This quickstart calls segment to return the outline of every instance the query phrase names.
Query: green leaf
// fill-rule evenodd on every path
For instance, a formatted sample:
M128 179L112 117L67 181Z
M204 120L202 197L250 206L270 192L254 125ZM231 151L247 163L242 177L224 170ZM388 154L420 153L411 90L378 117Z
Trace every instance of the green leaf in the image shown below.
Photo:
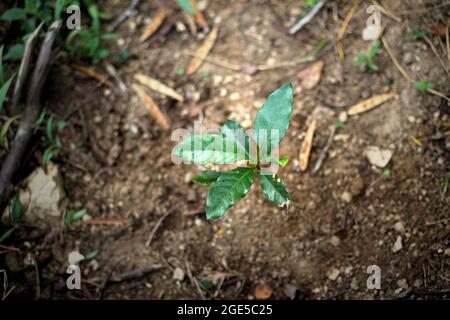
M216 181L222 173L220 172L209 170L205 170L198 175L193 178L192 177L192 182L203 185L208 185Z
M214 287L213 283L207 279L202 279L200 283L204 289L205 288L207 290L212 290Z
M285 186L283 182L277 175L273 174L274 175L260 175L259 178L261 188L263 193L268 200L275 204L279 206L283 206L290 202L290 194L286 191Z
M26 11L22 8L12 8L4 12L0 18L0 20L7 21L11 22L12 21L24 19L26 16Z
M426 80L422 80L418 82L416 82L414 83L414 87L422 92L426 92L429 89L433 88L434 84Z
M86 209L82 209L77 211L71 210L68 211L66 216L65 221L66 226L69 226L75 221L82 219L85 214L86 216L87 211Z
M98 250L94 250L92 251L88 254L85 256L84 260L86 261L91 260L97 257L98 253Z
M193 135L181 142L175 149L175 154L186 162L202 165L207 163L216 164L226 164L236 162L241 160L245 160L245 154L239 151L234 139L231 140L221 135Z
M0 49L0 86L2 85L4 80L3 75L3 52L4 46L1 46Z
M381 45L382 44L378 41L377 41L372 44L374 45L372 45L368 55L369 59L372 60L375 56L379 50Z
M257 112L254 127L254 134L257 143L260 149L263 153L267 152L267 155L270 155L272 149L277 147L285 135L290 123L292 113L293 93L292 83L287 83L269 95L262 108Z
M0 132L0 145L4 145L6 140L6 135L9 129L14 122L20 118L20 115L16 115L16 116L8 118L8 119L4 124Z
M177 3L184 11L193 16L195 15L195 10L190 0L176 0Z
M54 15L54 19L56 20L60 20L61 18L62 11L64 10L66 0L56 0Z
M50 115L49 119L47 120L46 131L46 135L48 142L52 145L54 144L53 129L53 115Z
M212 186L208 194L206 205L206 211L207 219L217 219L223 216L227 210L246 195L250 189L253 182L254 168L239 168L223 173Z
M0 238L0 243L1 243L5 240L10 237L12 233L16 230L16 227L13 227L9 229L5 232L3 234Z
M18 224L21 222L22 214L22 209L20 201L18 196L16 194L12 200L12 202L10 208L10 215L14 223L14 224Z
M223 136L230 140L234 140L237 146L238 152L241 152L245 154L245 159L250 159L250 150L249 152L250 144L250 137L245 133L245 129L240 125L236 122L232 120L228 120L222 127L220 130Z
M2 87L1 85L0 92L0 113L2 110L4 101L6 97L8 91L10 87L14 77L13 75Z
M24 45L22 44L17 44L10 47L10 48L4 58L5 61L18 61L22 59L24 52Z
M288 163L289 161L289 157L287 156L282 157L279 161L279 165L284 168Z
M60 147L53 145L45 149L43 156L43 164L46 166L52 158L54 156L60 151Z

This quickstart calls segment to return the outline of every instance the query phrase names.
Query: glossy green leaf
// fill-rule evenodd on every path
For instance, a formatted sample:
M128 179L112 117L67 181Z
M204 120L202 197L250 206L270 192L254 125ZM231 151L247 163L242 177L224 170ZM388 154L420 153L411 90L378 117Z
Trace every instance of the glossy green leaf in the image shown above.
M208 194L206 205L206 211L207 219L216 219L222 217L224 213L246 195L250 189L253 182L254 168L238 168L222 174L212 186Z
M2 110L4 101L10 87L12 83L14 76L7 81L7 82L1 86L0 91L0 113Z
M184 11L193 16L194 14L195 16L195 10L190 0L176 0L177 3Z
M14 223L14 224L18 224L21 222L22 218L22 209L20 201L18 196L16 194L11 201L10 211L10 215Z
M198 175L193 178L192 177L192 182L203 185L208 185L214 182L219 178L222 173L223 172L212 171L214 170L205 170Z
M282 157L279 161L279 165L284 168L288 163L289 161L289 157L287 156Z
M0 18L0 20L7 21L11 22L12 21L24 19L26 17L26 13L24 9L22 8L11 8L3 13Z
M6 135L9 129L14 122L20 118L20 115L16 115L16 116L8 118L8 119L4 124L1 129L0 134L0 146L3 146L5 143L6 139Z
M245 129L240 125L236 122L232 120L228 120L222 127L220 131L221 131L222 135L231 140L234 140L237 146L237 150L245 155L245 159L250 159L250 150L249 152L250 144L250 137L245 133Z
M186 162L202 165L207 163L216 164L226 164L236 162L241 160L245 160L245 155L237 151L237 146L234 139L231 140L221 135L193 135L183 141L176 147L175 152L176 155Z
M18 61L22 59L24 52L24 45L22 44L17 44L10 47L10 48L4 58L5 61Z
M257 143L260 148L260 152L270 155L272 149L276 148L285 135L290 123L290 120L292 115L293 93L292 83L287 83L269 95L262 108L257 112L254 127L254 135Z
M0 238L0 243L1 243L11 236L12 234L16 229L16 227L13 227L9 229L2 234Z
M61 15L64 9L66 0L56 0L54 15L54 19L56 20L60 20L61 19Z
M260 175L259 178L261 188L263 193L268 200L275 204L279 206L283 206L290 201L290 195L286 190L283 182L277 175L273 174L274 175Z

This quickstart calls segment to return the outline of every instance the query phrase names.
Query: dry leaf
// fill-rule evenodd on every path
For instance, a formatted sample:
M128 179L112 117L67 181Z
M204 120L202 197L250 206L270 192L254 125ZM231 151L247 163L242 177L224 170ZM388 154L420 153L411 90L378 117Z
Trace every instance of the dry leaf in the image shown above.
M305 171L307 169L310 153L311 152L313 139L316 126L316 120L312 119L309 125L308 130L306 134L306 136L302 144L300 153L299 158L299 166L301 171Z
M299 80L299 86L302 91L305 90L309 90L313 88L319 83L324 64L325 63L321 60L320 60L313 63L305 69L304 69L297 73L297 77Z
M133 89L139 97L144 104L150 114L155 120L163 129L168 130L170 127L168 122L165 116L163 115L158 107L154 101L150 96L146 94L144 90L141 86L134 84L132 86Z
M195 11L195 18L197 23L201 28L206 29L208 26L206 21L202 13L199 9L197 4L195 0L192 0L190 1Z
M170 13L166 10L162 9L160 9L156 14L151 21L147 26L145 30L139 39L140 42L143 42L153 35L155 31L157 31L168 15Z
M184 97L173 89L152 78L142 74L135 74L135 79L139 81L142 84L146 86L151 89L170 97L181 102L185 101L184 100Z
M101 75L95 71L86 67L79 65L75 64L71 64L70 67L87 75L95 79L102 84L107 86L111 88L112 84L105 76Z
M190 31L192 35L197 35L197 27L194 18L189 14L183 11L183 18L185 19Z
M216 39L218 34L219 29L218 26L214 26L214 27L209 34L200 48L198 48L193 57L189 65L186 70L186 75L190 75L196 72L200 67L203 63L203 61L207 56L214 45Z
M366 100L362 101L351 107L348 111L348 115L354 115L368 111L395 97L397 95L394 93L386 93L388 94L383 94L374 96Z
M256 286L254 294L255 294L256 299L263 300L269 299L271 296L273 292L273 290L271 287L264 283L261 283Z

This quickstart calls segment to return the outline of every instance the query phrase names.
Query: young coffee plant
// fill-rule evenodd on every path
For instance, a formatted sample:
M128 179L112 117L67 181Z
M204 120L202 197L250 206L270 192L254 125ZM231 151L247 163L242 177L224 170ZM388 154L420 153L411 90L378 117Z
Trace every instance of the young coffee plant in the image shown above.
M287 164L288 159L284 157L279 160L275 155L280 142L287 132L292 114L293 94L292 84L288 83L271 93L256 115L252 134L245 130L239 124L232 120L228 120L226 124L222 127L219 134L193 135L182 141L174 150L174 154L185 162L199 165L212 164L227 164L246 160L246 166L237 168L226 172L220 172L209 170L204 171L192 179L194 183L206 185L211 185L206 202L206 213L207 219L217 219L222 217L228 209L234 205L248 193L253 183L254 178L258 177L259 183L264 196L271 202L276 205L287 208L290 203L290 197L283 182L276 174L274 169Z
M376 55L379 50L381 45L379 41L377 41L372 44L368 54L363 54L365 53L359 52L357 54L358 58L355 62L355 64L361 66L365 69L369 68L370 69L374 71L378 71L378 66L374 63L374 59Z

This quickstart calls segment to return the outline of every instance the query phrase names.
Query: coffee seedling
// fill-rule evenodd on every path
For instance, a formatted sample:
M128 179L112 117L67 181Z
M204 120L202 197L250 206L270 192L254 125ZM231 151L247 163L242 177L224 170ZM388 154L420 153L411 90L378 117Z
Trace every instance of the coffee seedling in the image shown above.
M361 66L365 69L369 68L370 69L374 71L378 71L378 66L374 63L374 59L376 55L379 50L381 45L379 41L375 41L377 42L374 42L370 49L368 54L363 54L365 53L359 52L357 54L358 58L355 62L355 64Z
M290 203L290 197L283 182L275 173L273 167L283 167L287 164L288 158L283 156L279 161L275 155L279 144L287 132L292 114L293 94L292 84L287 83L269 95L262 108L257 112L252 135L245 131L243 127L234 121L230 120L222 127L219 134L193 135L184 140L176 147L174 154L186 163L201 165L210 164L227 164L246 160L247 166L238 168L225 172L220 172L209 170L204 171L192 179L195 184L211 185L206 202L206 215L208 219L217 219L222 217L228 209L234 205L248 193L252 185L255 176L259 177L259 183L264 196L271 202L276 205L287 208Z

